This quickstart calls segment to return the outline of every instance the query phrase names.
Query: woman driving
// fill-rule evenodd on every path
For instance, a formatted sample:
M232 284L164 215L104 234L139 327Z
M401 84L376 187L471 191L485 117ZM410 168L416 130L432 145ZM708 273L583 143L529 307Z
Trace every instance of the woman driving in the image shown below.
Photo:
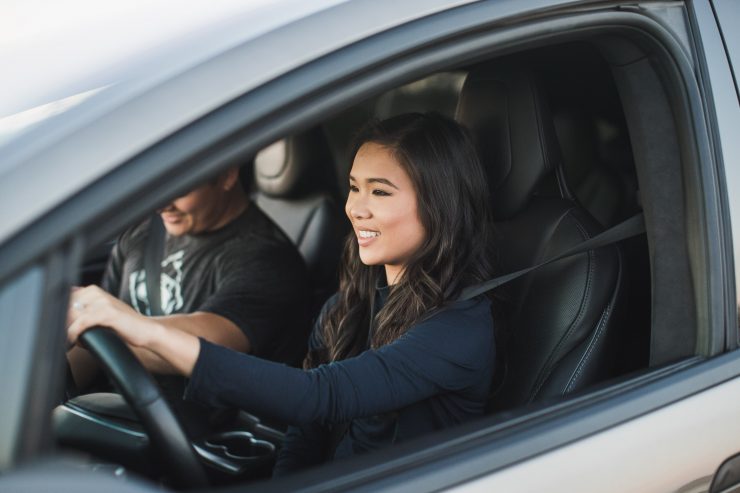
M185 398L216 406L238 407L291 425L274 472L278 475L328 460L351 456L412 438L483 415L494 364L493 325L490 300L483 295L469 300L457 300L465 287L493 277L487 181L468 135L455 121L436 114L407 114L368 124L358 135L349 180L349 191L345 209L354 231L345 244L338 292L324 306L314 328L302 370L227 349L181 331L173 331L140 314L93 285L73 291L70 303L68 337L74 343L83 331L94 326L109 326L131 346L147 348L190 379Z

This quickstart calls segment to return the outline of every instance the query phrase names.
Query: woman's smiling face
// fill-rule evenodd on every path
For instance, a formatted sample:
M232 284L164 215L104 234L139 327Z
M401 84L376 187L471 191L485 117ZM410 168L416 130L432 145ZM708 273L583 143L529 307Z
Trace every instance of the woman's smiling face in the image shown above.
M348 196L345 211L351 222L358 242L360 259L365 265L385 265L388 283L393 284L397 282L407 262L422 244L426 236L424 228L419 218L417 207L417 195L410 177L389 149L371 142L361 146L356 155L350 172Z

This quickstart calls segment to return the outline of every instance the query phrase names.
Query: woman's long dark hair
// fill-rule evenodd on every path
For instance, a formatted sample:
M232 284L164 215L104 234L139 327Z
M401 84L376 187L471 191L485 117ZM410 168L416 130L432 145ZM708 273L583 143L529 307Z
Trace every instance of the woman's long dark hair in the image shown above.
M366 143L378 144L390 150L409 176L416 190L419 218L426 233L425 241L405 266L401 279L391 289L385 305L375 316L375 330L371 341L373 349L393 342L430 311L456 299L464 287L493 277L492 233L487 180L471 140L466 131L455 121L441 115L412 113L398 116L382 121L372 121L361 130L354 142L352 157ZM339 292L336 302L323 317L321 333L325 348L321 353L310 353L303 365L309 367L354 356L366 349L371 305L375 296L377 283L385 274L384 265L368 266L361 263L357 240L353 231L346 240L340 272Z

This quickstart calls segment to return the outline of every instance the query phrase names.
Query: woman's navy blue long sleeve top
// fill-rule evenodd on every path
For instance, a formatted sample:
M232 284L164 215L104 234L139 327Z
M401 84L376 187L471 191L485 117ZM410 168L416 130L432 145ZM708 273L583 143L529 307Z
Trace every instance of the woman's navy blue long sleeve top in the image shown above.
M326 364L310 370L301 370L233 351L203 340L185 397L212 406L238 407L291 425L278 469L287 471L320 461L328 425L351 422L350 429L336 449L335 457L352 455L453 425L483 414L491 380L494 361L493 324L488 299L477 298L472 300L458 301L414 326L394 342L377 349L369 349L355 357ZM316 328L310 342L314 347L321 342Z

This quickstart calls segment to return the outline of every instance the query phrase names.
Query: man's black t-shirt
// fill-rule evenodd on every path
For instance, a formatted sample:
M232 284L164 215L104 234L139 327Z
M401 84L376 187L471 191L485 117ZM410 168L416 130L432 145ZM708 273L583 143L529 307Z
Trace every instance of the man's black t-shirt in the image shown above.
M245 212L226 226L214 232L176 237L167 235L161 265L161 307L165 315L201 311L220 315L235 323L248 337L254 355L297 366L306 353L306 342L310 328L307 307L309 289L305 264L291 241L254 203L250 203ZM113 250L102 284L104 289L129 304L142 314L150 315L144 266L145 247L149 228L149 219L122 234ZM178 377L159 378L159 380L171 401L180 400L186 379Z

